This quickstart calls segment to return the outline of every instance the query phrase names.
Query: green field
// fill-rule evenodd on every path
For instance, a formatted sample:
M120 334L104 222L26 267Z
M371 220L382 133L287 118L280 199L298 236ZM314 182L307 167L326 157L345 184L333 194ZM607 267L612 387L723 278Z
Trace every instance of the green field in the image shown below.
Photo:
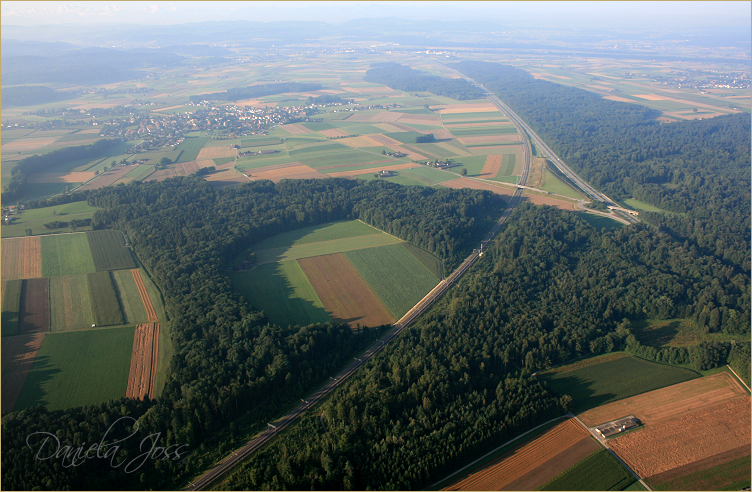
M246 137L242 138L240 143L241 147L246 147L263 146L280 144L281 142L278 137L260 136L255 137Z
M354 165L369 162L385 160L382 155L375 155L365 152L354 150L345 150L335 152L298 156L293 159L314 169L324 166L351 164ZM336 168L328 171L332 172L340 170Z
M274 236L264 240L253 246L252 250L260 250L300 245L332 240L349 238L378 233L379 231L358 220L351 220L349 221L340 221L332 223L307 227Z
M142 180L152 174L155 170L155 166L149 165L138 165L132 170L127 174L121 178L118 182L128 183L134 181L138 181Z
M631 356L599 362L573 370L566 370L566 366L552 373L542 373L538 376L547 383L553 391L561 395L568 394L573 398L573 413L578 413L607 403L700 377L698 373L688 369L651 362ZM591 361L597 362L597 358Z
M496 125L494 126L459 127L450 129L450 131L456 138L483 136L510 135L517 134L517 130L513 125L503 126Z
M305 147L301 147L289 151L289 156L297 156L307 154L334 152L349 150L349 148L345 146L338 143L333 143L326 142L322 143L319 143Z
M331 318L297 261L291 260L266 264L249 271L235 272L230 275L233 289L244 297L256 308L265 311L270 321L284 327L291 325L305 325L314 323L331 321Z
M166 320L167 318L161 293L151 279L151 278L144 268L139 268L141 277L151 301L156 315L159 320Z
M135 324L148 322L148 316L146 312L132 273L130 270L111 271L115 289L122 311L125 324Z
M746 456L708 469L695 472L669 481L656 484L653 480L649 480L648 484L653 490L662 491L691 490L743 490L750 487L752 471L750 456Z
M41 237L42 276L46 277L81 274L95 272L96 270L89 246L86 233L77 233L75 234L67 234L47 235Z
M603 449L590 455L560 475L537 490L571 491L588 490L605 491L616 490L624 490L636 481L633 475L613 456L609 450Z
M14 222L10 225L3 225L0 231L3 237L16 237L25 236L25 228L31 228L34 234L45 234L56 231L44 228L44 224L54 221L69 221L73 219L84 219L91 218L98 207L89 207L85 201L79 201L55 206L32 209L24 209L20 213L15 215ZM70 232L70 229L67 227L58 231ZM81 231L91 228L90 226L77 229Z
M199 153L209 140L209 137L189 137L179 144L174 150L180 152L179 157L175 162L186 162L196 160Z
M47 333L14 408L17 411L37 405L44 405L49 410L56 410L101 403L111 399L121 398L125 396L134 336L134 326L101 330L91 330L62 333Z
M552 172L548 169L544 169L544 181L545 183L542 187L543 190L553 193L576 199L584 199L586 197L576 190L567 184Z
M123 315L120 304L110 272L104 271L102 272L90 273L86 276L90 295L93 319L96 326L105 326L120 325L124 324Z
M406 169L397 171L398 174L407 178L411 179L424 186L431 186L457 178L457 176L428 166L422 166L414 168Z
M412 244L407 242L404 242L400 244L420 263L433 274L437 281L443 280L443 261L431 253Z
M589 213L581 213L576 216L587 222L597 229L599 230L603 228L614 228L618 229L622 228L624 224L614 219L609 218L604 216L597 215Z
M399 319L405 314L421 299L439 283L435 275L424 266L405 248L400 243L388 246L348 251L345 254L365 280L393 314Z
M262 264L280 261L291 260L367 248L399 243L401 240L380 232L373 230L372 234L333 240L261 250L255 250L257 257L257 263Z
M125 269L130 269L137 268L130 251L125 245L125 239L122 232L114 230L98 230L96 231L90 231L86 233L95 267L97 271Z
M625 199L621 201L623 201L627 208L631 208L635 209L649 212L653 212L666 213L666 211L662 209L658 208L636 199Z
M3 282L4 286L4 291L2 301L2 310L0 328L2 336L10 336L18 334L22 284L22 280L16 279Z
M54 332L90 328L93 323L92 311L90 294L87 283L86 275L69 275L50 278L50 330Z
M404 144L414 144L417 137L423 136L423 134L415 131L410 132L403 132L383 133L384 135L389 137Z

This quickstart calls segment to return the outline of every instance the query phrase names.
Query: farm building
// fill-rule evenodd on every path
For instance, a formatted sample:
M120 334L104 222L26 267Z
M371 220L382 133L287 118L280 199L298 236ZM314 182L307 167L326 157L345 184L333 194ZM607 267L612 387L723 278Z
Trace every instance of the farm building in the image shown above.
M396 173L392 171L384 170L383 170L376 174L376 177L378 177L382 178L396 176Z
M601 437L605 438L610 437L625 431L626 430L634 428L640 425L640 420L631 415L630 416L617 420L603 424L594 428Z

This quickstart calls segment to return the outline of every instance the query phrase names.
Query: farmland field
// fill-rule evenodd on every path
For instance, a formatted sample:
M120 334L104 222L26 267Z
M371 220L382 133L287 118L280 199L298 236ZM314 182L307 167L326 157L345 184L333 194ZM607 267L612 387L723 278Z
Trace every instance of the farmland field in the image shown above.
M42 333L49 331L49 278L35 278L22 280L19 323L18 334Z
M179 156L174 162L184 162L196 160L201 150L210 139L207 137L188 137L175 148L175 151L180 152Z
M2 286L2 317L0 327L3 336L18 335L20 313L22 282L19 278L14 280L3 281Z
M5 225L0 228L3 238L24 236L26 228L31 228L33 234L38 234L59 231L64 231L69 232L70 228L58 229L45 229L44 224L54 221L62 221L67 222L74 219L84 219L91 218L98 207L91 207L84 201L79 201L60 205L35 209L25 209L19 214L15 215L14 221L9 225ZM78 228L78 230L85 230L91 226Z
M444 490L534 490L601 448L585 429L573 419L568 419L533 439L521 444L510 451L491 461L481 469L443 489Z
M34 278L42 276L42 251L40 237L22 237L24 238L8 239L2 241L2 264L1 266L3 279Z
M89 328L93 322L90 295L85 275L50 277L50 330L54 332Z
M606 356L604 362L598 362L598 358L588 359L595 364L570 370L566 367L560 368L554 373L543 373L538 376L546 381L554 392L573 396L573 411L579 412L618 400L699 377L698 373L690 370L651 362L631 356L616 358Z
M242 295L258 309L263 310L272 322L285 327L289 325L303 325L314 323L332 321L319 297L303 271L297 261L290 260L261 265L252 270L231 273L230 277L234 290Z
M109 271L90 273L86 276L89 289L94 323L98 326L107 326L124 324L123 315L115 288L113 284L113 280Z
M750 478L752 471L749 448L745 446L741 453L746 455L716 465L716 456L654 476L649 479L650 486L653 490L662 491L701 490L743 490L750 487ZM725 457L717 454L722 462ZM738 453L728 453L734 455Z
M395 245L349 251L345 255L365 280L398 320L405 314L430 291L438 284L439 279L427 268L417 261L409 251L400 244Z
M443 263L439 258L425 250L411 244L412 243L404 242L400 244L417 260L427 269L431 272L436 279L440 281L444 278L443 267Z
M144 323L148 321L157 321L149 319L142 300L139 289L134 279L134 276L131 270L119 270L111 272L114 285L123 314L124 318L124 323L131 324Z
M257 257L257 264L263 264L278 261L291 260L342 252L351 250L360 249L399 243L402 241L391 236L376 231L372 229L371 234L332 240L281 247L271 249L255 250Z
M97 404L112 399L125 397L134 335L134 326L101 330L91 330L46 334L15 406L16 411L40 404L46 406L48 410L66 409L78 406Z
M302 258L298 262L324 305L334 320L348 323L352 326L357 325L374 327L394 322L395 318L381 302L373 291L362 279L355 268L343 254L339 253L309 258Z
M159 334L159 323L149 323L137 325L135 330L126 391L125 397L140 399L144 397L154 399L154 386L157 369Z
M114 230L99 230L95 231L90 231L86 233L96 271L127 269L132 269L136 267L130 251L125 245L125 239L122 232Z
M2 412L12 412L38 351L46 334L38 334L6 338L2 339L2 378L0 385L2 392L0 399Z
M91 273L96 271L88 242L86 233L75 233L44 236L41 237L42 274L47 277Z
M636 481L626 468L618 462L608 450L602 449L584 459L556 478L539 489L542 490L624 490Z

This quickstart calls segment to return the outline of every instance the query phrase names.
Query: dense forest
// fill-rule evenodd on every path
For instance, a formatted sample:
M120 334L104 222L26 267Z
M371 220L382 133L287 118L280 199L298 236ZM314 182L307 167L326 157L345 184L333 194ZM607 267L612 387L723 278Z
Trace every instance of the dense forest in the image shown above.
M271 445L254 455L222 486L233 489L300 490L380 490L425 488L454 469L535 425L567 411L568 397L553 394L531 373L577 357L622 350L639 351L626 318L690 316L700 308L699 297L726 298L729 302L729 319L736 319L735 330L749 330L749 293L744 282L719 260L703 255L644 225L600 232L573 214L552 208L519 205L484 256L442 300L319 407ZM696 369L705 369L741 359L742 354L729 358L731 343L717 342L684 350L689 360L679 360L675 353L671 362L686 363ZM748 372L743 363L736 368Z
M72 96L71 95L56 91L48 87L42 86L21 86L17 87L8 87L3 89L2 94L2 107L38 105L63 100Z
M61 164L83 159L94 159L103 155L108 155L108 151L118 146L119 142L113 139L102 139L90 145L65 147L42 155L33 155L23 159L12 169L10 179L3 185L2 202L6 204L18 200L27 190L27 180L30 175L36 173L50 171L53 167Z
M666 211L666 213L642 212L640 217L666 231L681 242L686 241L706 253L714 255L750 274L750 135L750 115L745 113L661 125L655 118L658 112L639 105L607 100L594 93L534 78L526 71L495 63L464 61L450 66L483 84L504 101L538 133L555 152L585 180L615 199L635 198Z
M265 84L250 86L242 88L235 88L222 92L213 93L190 96L190 100L195 103L202 101L217 100L235 101L243 99L255 98L264 96L280 94L288 92L306 92L319 90L323 87L319 84L311 83L283 82L284 83Z
M364 77L364 81L381 84L400 91L411 92L425 91L459 100L484 98L484 92L463 79L452 79L434 75L429 75L394 62L382 62L373 64Z
M382 181L365 182L337 179L250 183L234 189L214 190L203 179L192 177L107 188L88 193L89 204L105 208L94 215L93 227L116 227L126 233L133 248L163 293L175 351L164 392L156 402L140 405L124 400L85 408L51 412L39 408L3 415L3 489L169 488L199 470L202 463L194 458L185 463L149 459L137 473L128 475L97 460L89 460L77 467L66 468L53 461L35 461L35 452L24 443L30 432L54 430L63 441L75 447L101 439L103 427L125 415L138 419L139 431L121 447L119 456L128 461L142 454L137 447L144 437L160 433L162 446L185 445L192 451L240 416L263 425L352 358L353 354L373 341L379 330L374 328L354 335L347 325L330 323L298 327L272 327L261 313L253 311L243 298L232 292L223 267L238 252L267 237L301 227L354 217L445 256L448 265L456 265L489 229L506 204L499 196L483 191L403 187Z

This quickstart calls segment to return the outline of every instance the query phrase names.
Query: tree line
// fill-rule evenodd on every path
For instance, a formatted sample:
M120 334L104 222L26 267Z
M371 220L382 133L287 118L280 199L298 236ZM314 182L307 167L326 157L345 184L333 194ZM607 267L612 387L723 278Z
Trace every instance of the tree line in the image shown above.
M658 112L636 104L607 100L594 93L534 78L524 70L496 63L464 61L450 66L480 82L502 99L536 131L559 156L587 181L616 199L635 198L662 209L669 213L641 212L641 217L705 253L714 255L749 275L750 271L750 148L751 120L746 112L699 120L662 124L657 121Z
M452 79L434 75L429 75L394 62L382 62L373 64L364 77L364 81L381 84L397 90L408 92L425 91L459 100L478 99L485 97L483 91L463 79Z
M627 320L664 316L690 316L698 309L697 298L703 295L727 296L740 320L739 329L749 331L749 291L722 273L728 269L720 261L682 246L668 235L643 226L600 232L570 212L522 204L515 210L499 236L487 248L483 257L454 288L433 308L319 406L270 445L258 451L221 485L229 489L299 490L351 490L422 489L508 439L567 411L572 398L551 392L533 373L576 358L621 350L636 351L635 340ZM739 353L731 356L728 343L703 343L688 349L686 363L698 370L729 363L738 363L749 350L749 344L737 344ZM735 366L749 376L749 363Z
M173 488L203 468L206 449L224 450L214 435L227 430L231 422L241 416L262 428L285 408L338 371L353 355L373 342L379 331L378 326L355 335L346 324L328 323L300 327L271 325L263 313L254 311L244 299L233 292L224 269L234 256L254 243L281 232L337 220L358 218L414 243L433 245L433 253L446 253L450 264L467 255L494 221L486 215L500 215L505 202L487 191L445 190L406 187L384 182L359 182L343 179L255 182L233 189L215 190L201 178L192 176L93 190L86 199L90 205L104 208L91 219L94 228L113 227L122 230L163 294L175 353L170 363L164 393L155 401L137 404L124 399L84 408L50 412L39 407L3 416L2 486L8 489ZM31 430L43 428L56 434L62 443L76 447L99 441L106 426L125 416L136 418L141 429L121 447L120 456L129 460L140 455L139 445L144 438L158 434L162 446L186 445L195 454L186 460L147 460L137 473L125 474L94 458L69 469L56 460L39 461L25 440Z

